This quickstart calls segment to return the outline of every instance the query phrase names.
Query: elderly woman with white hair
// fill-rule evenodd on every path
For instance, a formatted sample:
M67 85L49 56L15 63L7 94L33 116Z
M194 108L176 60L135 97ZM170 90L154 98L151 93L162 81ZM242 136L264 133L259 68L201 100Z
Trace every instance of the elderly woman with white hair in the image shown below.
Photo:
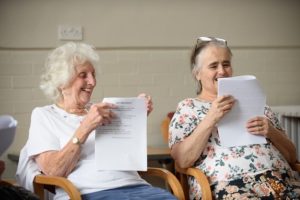
M159 188L153 187L140 177L136 171L100 171L96 169L95 162L95 131L96 127L108 124L115 116L111 109L116 108L114 104L106 103L90 103L91 96L96 85L95 66L99 58L93 47L87 44L71 42L61 46L54 50L47 58L45 72L42 76L41 87L45 94L53 100L53 104L35 108L32 113L28 140L26 145L29 158L36 162L41 172L47 175L59 176L68 178L80 191L83 199L175 199L175 197L168 192ZM62 189L56 189L55 199L67 199L67 195ZM145 99L147 105L148 115L152 110L152 100L148 95ZM141 94L140 97L145 97L145 94Z

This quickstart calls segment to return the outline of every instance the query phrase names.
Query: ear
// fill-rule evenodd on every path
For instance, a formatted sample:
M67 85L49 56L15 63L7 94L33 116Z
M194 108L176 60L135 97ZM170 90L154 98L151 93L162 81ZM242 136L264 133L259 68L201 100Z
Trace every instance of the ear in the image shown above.
M64 86L60 86L59 88L58 86L58 90L59 90L61 95L64 96L65 94L64 93L65 87Z
M58 90L62 93L62 92L64 89L65 88L61 86L57 88L59 89Z
M57 88L61 91L65 90L67 87L67 85L65 84L63 84L61 85Z
M195 77L199 82L201 79L201 69L200 69L196 71L195 72Z

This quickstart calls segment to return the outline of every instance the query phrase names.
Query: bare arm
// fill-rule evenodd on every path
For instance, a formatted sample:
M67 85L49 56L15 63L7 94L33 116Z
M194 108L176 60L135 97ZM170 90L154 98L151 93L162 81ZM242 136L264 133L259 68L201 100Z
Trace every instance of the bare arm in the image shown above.
M297 159L296 153L296 149L293 143L292 142L283 131L276 128L275 128L267 117L257 117L250 119L247 124L247 128L250 133L257 135L262 135L269 139L285 158L290 164L295 163Z
M59 151L49 151L39 154L35 159L41 170L44 174L49 175L67 177L69 173L73 170L77 163L79 159L81 150L81 146L77 144L73 144L71 140L63 147L63 149ZM82 137L80 138L78 137L80 141L84 141ZM78 133L74 135L79 135Z
M199 158L203 151L207 143L213 129L215 125L210 119L206 118L201 122L200 122L198 126L196 127L191 135L186 138L181 142L174 145L171 150L171 155L174 159L175 161L180 167L185 168L192 166L197 159Z
M277 130L279 129L274 128L274 130L267 136L271 141L274 145L281 153L290 164L292 164L296 162L297 158L296 152L296 148L292 142L283 131Z
M48 175L61 176L65 177L69 175L72 171L76 165L79 159L81 150L81 146L77 144L73 144L71 140L59 151L50 151L44 152L36 156L35 159L40 168L44 174ZM86 140L92 131L98 126L108 124L115 115L110 109L115 108L115 106L111 104L107 103L101 103L92 105L90 111L84 119L79 127L74 134L79 140L82 145Z
M234 100L232 96L221 96L216 99L212 104L212 106L206 116L198 125L191 134L191 135L186 138L181 142L174 145L171 150L171 155L180 167L185 168L192 166L196 160L200 157L205 148L212 131L215 127L216 123L227 113L230 111L234 103Z

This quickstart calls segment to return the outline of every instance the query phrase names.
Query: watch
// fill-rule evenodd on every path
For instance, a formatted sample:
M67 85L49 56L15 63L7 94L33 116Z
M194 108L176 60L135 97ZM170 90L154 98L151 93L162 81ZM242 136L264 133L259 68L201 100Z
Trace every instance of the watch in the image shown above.
M74 136L72 139L72 143L74 144L81 145L80 141L78 137Z

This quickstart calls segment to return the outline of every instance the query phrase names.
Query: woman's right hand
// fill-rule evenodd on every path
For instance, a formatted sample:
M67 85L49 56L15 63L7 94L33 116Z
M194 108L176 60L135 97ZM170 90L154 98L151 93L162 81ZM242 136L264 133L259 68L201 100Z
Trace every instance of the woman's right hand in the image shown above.
M220 96L215 99L212 103L212 105L207 114L207 117L213 121L215 123L219 122L221 118L231 110L234 104L235 100L233 96L229 95L223 95L225 96Z
M213 101L210 109L207 114L204 118L197 126L190 135L181 142L174 144L171 150L171 154L172 156L180 167L185 168L193 166L196 161L200 157L202 153L205 149L207 145L208 140L216 124L224 115L230 111L235 101L233 97L229 95L224 95L226 96L221 96L217 98Z
M93 104L90 108L87 115L81 123L81 127L85 128L88 134L89 133L91 132L99 126L105 125L111 123L112 118L116 117L116 114L111 110L116 108L118 107L114 104L105 102L100 102L102 103Z

